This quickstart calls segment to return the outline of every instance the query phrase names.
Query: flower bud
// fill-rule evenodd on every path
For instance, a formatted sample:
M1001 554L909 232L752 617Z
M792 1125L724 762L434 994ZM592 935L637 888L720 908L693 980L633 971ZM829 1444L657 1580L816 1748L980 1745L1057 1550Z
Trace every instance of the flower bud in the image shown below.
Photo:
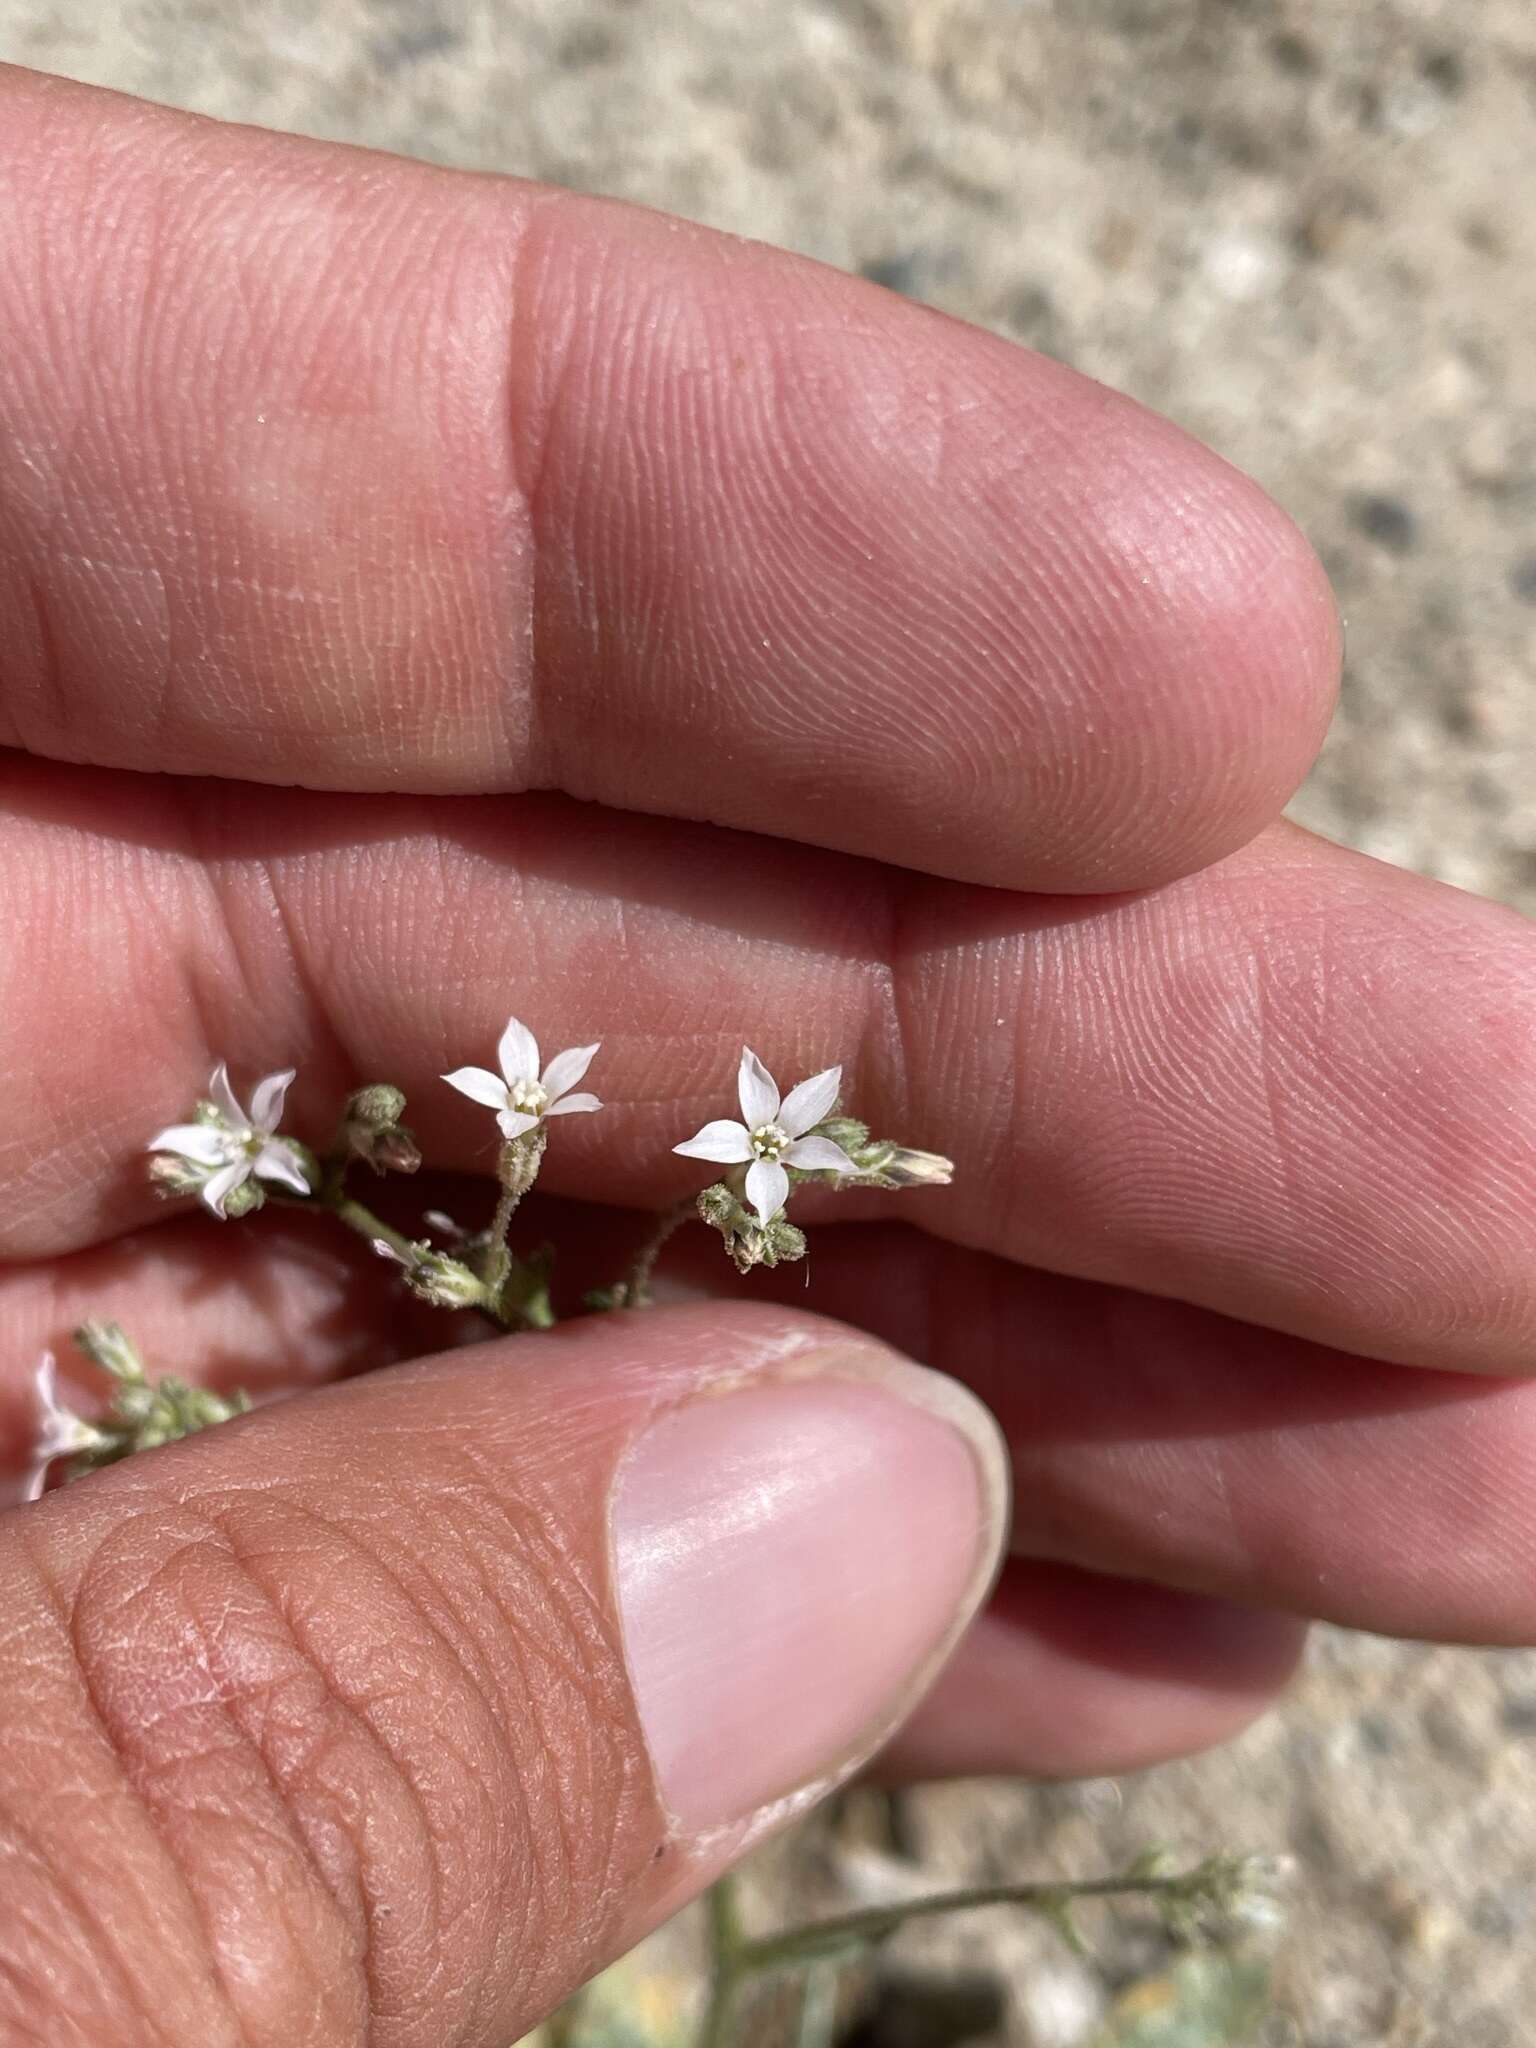
M224 1203L224 1216L230 1220L235 1220L256 1212L265 1205L266 1197L260 1182L252 1177L240 1183L228 1193Z
M727 1231L740 1211L741 1206L736 1197L724 1183L715 1183L700 1192L696 1204L701 1220L722 1231Z
M199 1193L208 1179L208 1170L178 1155L162 1154L151 1159L148 1168L148 1178L155 1192L164 1199L174 1199Z
M768 1225L764 1233L766 1247L763 1263L770 1265L794 1262L805 1256L807 1245L805 1233L781 1216Z
M397 1120L406 1100L401 1090L382 1083L357 1092L348 1102L343 1125L344 1139L351 1154L371 1166L375 1173L415 1173L423 1161L412 1132Z
M370 1161L379 1172L415 1173L422 1165L422 1155L412 1133L405 1126L396 1126L378 1134Z
M952 1184L954 1169L952 1160L935 1153L897 1146L879 1169L886 1180L898 1187L943 1186Z
M344 1112L346 1121L374 1132L381 1132L399 1123L406 1109L406 1097L401 1089L389 1084L373 1084L355 1092L348 1100Z
M463 1263L442 1253L426 1251L407 1270L407 1283L420 1298L435 1306L451 1309L479 1306L485 1301L485 1288L481 1280Z
M771 1267L798 1260L806 1254L806 1236L781 1214L765 1226L725 1182L709 1186L698 1196L696 1206L700 1219L721 1232L728 1253L740 1272L746 1273L761 1265Z
M119 1383L132 1384L146 1380L145 1367L137 1349L118 1323L100 1319L90 1319L74 1331L74 1342L84 1355Z
M868 1126L856 1118L845 1116L831 1116L815 1127L815 1135L828 1138L851 1156L856 1157L870 1142L870 1132Z

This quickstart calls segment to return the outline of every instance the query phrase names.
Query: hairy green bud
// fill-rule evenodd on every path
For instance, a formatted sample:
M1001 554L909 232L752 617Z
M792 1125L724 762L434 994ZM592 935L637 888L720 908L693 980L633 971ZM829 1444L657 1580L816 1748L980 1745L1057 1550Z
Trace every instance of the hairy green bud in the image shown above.
M143 1361L136 1347L118 1323L102 1319L89 1319L73 1332L74 1343L87 1358L121 1384L143 1383L147 1377Z
M418 1256L406 1266L407 1283L420 1298L435 1306L452 1309L482 1306L486 1292L483 1282L468 1266L446 1254L418 1247Z
M374 1084L354 1093L349 1099L343 1115L342 1137L350 1155L368 1164L376 1174L417 1172L423 1159L412 1132L400 1121L407 1101L403 1091L389 1084Z
M224 1201L224 1214L227 1220L236 1220L259 1211L265 1205L266 1195L260 1182L252 1175L232 1189Z
M357 1124L370 1131L380 1132L400 1122L406 1107L406 1097L400 1089L390 1084L372 1084L355 1092L348 1100L343 1113L347 1122Z

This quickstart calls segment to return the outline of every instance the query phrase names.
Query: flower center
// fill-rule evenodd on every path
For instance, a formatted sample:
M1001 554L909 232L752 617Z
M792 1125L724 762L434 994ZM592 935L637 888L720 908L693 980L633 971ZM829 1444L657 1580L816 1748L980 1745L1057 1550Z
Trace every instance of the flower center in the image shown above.
M788 1133L775 1123L770 1122L755 1129L749 1135L749 1141L756 1157L761 1160L776 1161L791 1142Z
M519 1081L509 1091L510 1107L521 1114L542 1115L548 1106L548 1093L538 1081Z

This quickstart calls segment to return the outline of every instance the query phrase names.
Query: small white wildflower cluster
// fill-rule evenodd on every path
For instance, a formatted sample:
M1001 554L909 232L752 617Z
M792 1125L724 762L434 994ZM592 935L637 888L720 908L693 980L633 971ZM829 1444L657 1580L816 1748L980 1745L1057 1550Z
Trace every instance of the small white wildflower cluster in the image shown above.
M784 1098L772 1076L752 1048L743 1047L736 1080L741 1119L714 1119L673 1150L679 1154L727 1166L731 1170L697 1198L699 1217L720 1231L730 1256L741 1271L793 1261L805 1255L805 1235L788 1221L785 1211L796 1179L805 1174L828 1173L839 1179L858 1175L858 1165L841 1144L818 1129L835 1109L841 1084L841 1066L828 1068L800 1083Z
M376 1082L348 1096L331 1147L322 1158L280 1127L293 1069L270 1074L257 1084L247 1108L236 1096L222 1060L188 1121L162 1129L149 1143L151 1181L166 1195L195 1195L221 1221L247 1215L271 1198L334 1217L396 1266L417 1296L438 1307L477 1310L505 1329L539 1329L556 1320L550 1300L551 1254L515 1258L506 1241L513 1213L539 1174L552 1118L600 1110L600 1098L580 1088L601 1042L568 1048L544 1062L533 1030L511 1017L497 1042L497 1071L470 1065L441 1076L450 1087L494 1113L501 1141L497 1159L498 1202L488 1227L471 1233L435 1210L424 1217L431 1236L408 1238L364 1206L346 1187L348 1171L362 1163L378 1174L416 1172L422 1155L403 1118L407 1100L397 1086ZM587 1297L591 1307L636 1307L648 1302L656 1258L674 1230L694 1212L719 1231L741 1271L800 1258L805 1235L788 1220L787 1207L801 1183L890 1189L945 1184L953 1172L949 1160L872 1137L866 1124L838 1112L841 1066L818 1071L783 1095L761 1058L744 1046L736 1078L740 1117L714 1119L672 1150L725 1169L717 1181L661 1217L622 1281ZM38 1426L27 1496L42 1492L52 1464L68 1458L72 1476L243 1411L244 1396L227 1399L169 1378L151 1383L132 1345L115 1325L91 1322L76 1334L81 1347L114 1382L113 1407L92 1421L60 1403L53 1356L44 1357L35 1375Z
M719 1119L706 1124L694 1137L672 1148L676 1153L717 1163L745 1166L744 1189L746 1201L766 1228L783 1209L790 1195L790 1166L805 1172L828 1171L840 1175L857 1174L856 1163L839 1144L813 1132L835 1109L841 1084L841 1066L829 1068L796 1085L784 1099L772 1076L752 1049L743 1047L738 1075L738 1096L743 1120Z
M804 1255L805 1237L784 1214L795 1185L815 1177L835 1187L850 1185L885 1188L948 1184L952 1163L942 1157L871 1139L868 1127L853 1118L835 1115L843 1073L838 1065L802 1081L783 1098L774 1079L752 1049L743 1047L737 1079L741 1119L713 1120L673 1151L728 1166L728 1175L698 1196L699 1216L720 1231L739 1270L791 1261Z
M262 1182L273 1182L303 1197L313 1193L312 1158L294 1140L277 1136L288 1088L295 1077L293 1068L267 1076L256 1086L249 1111L234 1096L225 1062L219 1061L210 1079L208 1098L197 1105L192 1122L165 1128L145 1148L157 1157L151 1167L151 1179L160 1191L173 1195L197 1194L213 1214L222 1219L250 1213L265 1200Z
M356 1202L340 1200L347 1167L360 1160L379 1172L415 1172L422 1156L403 1120L405 1096L390 1084L372 1084L349 1097L336 1142L324 1161L279 1128L292 1069L259 1082L248 1110L236 1099L221 1061L191 1122L163 1129L151 1142L153 1180L167 1194L196 1194L221 1219L243 1215L264 1204L268 1189L335 1212L402 1269L414 1290L435 1305L500 1310L519 1270L505 1249L506 1225L540 1171L550 1119L600 1110L600 1098L580 1088L601 1042L568 1048L544 1062L534 1031L513 1016L497 1042L497 1070L467 1065L441 1076L450 1087L494 1113L502 1142L496 1171L502 1195L491 1230L472 1237L436 1217L428 1224L447 1244L407 1239L370 1221ZM697 1213L719 1231L741 1270L802 1257L806 1240L785 1213L796 1185L810 1178L829 1185L892 1189L948 1183L953 1168L943 1157L872 1138L867 1126L837 1111L843 1069L829 1066L782 1094L773 1076L752 1048L743 1046L736 1080L740 1118L715 1118L673 1150L727 1169L696 1201ZM591 1299L611 1304L649 1298L623 1284ZM529 1296L517 1312L542 1324L545 1307Z
M250 1400L242 1392L226 1397L167 1376L151 1382L138 1351L117 1323L92 1320L74 1332L77 1348L113 1381L113 1399L107 1411L90 1421L59 1402L57 1389L57 1364L52 1352L43 1356L33 1374L38 1418L31 1463L25 1478L23 1498L29 1501L42 1497L52 1465L63 1459L71 1460L71 1478L133 1454L175 1440L249 1410Z

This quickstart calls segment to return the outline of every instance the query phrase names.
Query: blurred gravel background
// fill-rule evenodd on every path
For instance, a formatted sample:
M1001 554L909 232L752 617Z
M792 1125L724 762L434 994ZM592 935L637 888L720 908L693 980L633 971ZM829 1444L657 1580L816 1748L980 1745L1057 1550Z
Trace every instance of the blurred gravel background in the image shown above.
M222 116L614 193L808 252L1052 353L1168 412L1260 478L1309 530L1333 573L1350 625L1344 713L1295 815L1369 851L1536 911L1536 5L1526 0L719 0L0 0L0 56ZM921 1794L912 1825L935 1875L1089 1873L1147 1843L1293 1849L1305 1866L1266 2048L1518 2048L1536 2041L1536 1657L1405 1648L1326 1632L1288 1710L1223 1754L1128 1780L1040 1790L969 1785ZM993 2036L1029 2048L1076 2048L1097 2036L1115 1978L1145 1965L1133 1935L1108 1937L1109 1980L1042 1935L991 1918L911 1937L906 1952L1004 1974L1012 2008Z

